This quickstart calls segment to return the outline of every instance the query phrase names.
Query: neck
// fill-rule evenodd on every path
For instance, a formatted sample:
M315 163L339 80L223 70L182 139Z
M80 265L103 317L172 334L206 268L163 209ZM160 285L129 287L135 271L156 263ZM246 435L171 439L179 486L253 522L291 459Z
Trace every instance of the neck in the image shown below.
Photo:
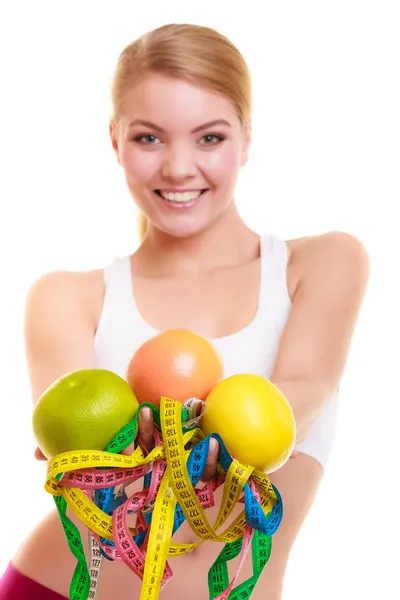
M184 238L178 238L168 235L149 224L143 242L134 256L134 267L137 274L144 273L148 276L172 276L187 275L245 264L259 257L259 236L247 227L239 215L236 207L233 203L210 227L192 236Z

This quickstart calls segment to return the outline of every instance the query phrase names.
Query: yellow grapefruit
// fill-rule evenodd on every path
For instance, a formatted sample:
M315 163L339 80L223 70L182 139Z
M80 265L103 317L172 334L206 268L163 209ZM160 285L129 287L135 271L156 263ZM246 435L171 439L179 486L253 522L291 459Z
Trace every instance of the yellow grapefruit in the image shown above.
M228 451L234 458L259 470L269 473L277 470L288 460L294 448L296 439L296 429L294 416L291 406L284 396L273 383L263 377L252 374L237 374L223 380L214 387L206 399L206 409L200 423L201 428L207 437L210 433L219 433Z
M103 450L124 425L134 418L139 406L133 391L125 380L113 372L106 370L93 368L76 370L66 374L58 379L45 390L35 405L32 419L33 431L39 447L45 456L49 458L66 451L75 450Z

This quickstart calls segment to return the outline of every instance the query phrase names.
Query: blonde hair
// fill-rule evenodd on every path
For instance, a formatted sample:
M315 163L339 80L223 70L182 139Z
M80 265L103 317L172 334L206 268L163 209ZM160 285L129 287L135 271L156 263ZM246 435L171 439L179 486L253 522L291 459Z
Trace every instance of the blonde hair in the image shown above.
M243 127L250 125L251 111L251 79L247 65L241 53L230 40L212 28L188 24L168 24L146 33L125 48L119 57L113 79L111 96L113 111L112 120L117 122L123 108L123 102L126 91L140 78L147 73L156 73L185 80L195 85L200 86L227 97L234 105ZM147 224L146 217L140 212L139 219L139 232L142 240L144 236Z

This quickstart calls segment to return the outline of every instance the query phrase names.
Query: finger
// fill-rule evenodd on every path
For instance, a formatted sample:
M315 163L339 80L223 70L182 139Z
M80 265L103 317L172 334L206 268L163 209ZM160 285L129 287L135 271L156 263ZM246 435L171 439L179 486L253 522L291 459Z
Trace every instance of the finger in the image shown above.
M125 449L121 451L121 454L127 455L129 456L134 452L135 448L135 440L129 444Z
M205 468L201 477L202 481L206 482L212 479L216 472L217 461L218 459L219 445L216 439L212 438L211 437L210 441L208 454Z
M139 427L139 440L144 446L149 453L153 449L155 445L154 438L154 422L153 415L152 411L150 407L145 406L139 410L139 415L138 419Z
M34 455L35 459L43 461L44 460L48 460L47 458L42 452L39 447L37 447L34 452Z
M299 454L299 451L297 447L295 447L291 455L290 454L290 459L296 458Z

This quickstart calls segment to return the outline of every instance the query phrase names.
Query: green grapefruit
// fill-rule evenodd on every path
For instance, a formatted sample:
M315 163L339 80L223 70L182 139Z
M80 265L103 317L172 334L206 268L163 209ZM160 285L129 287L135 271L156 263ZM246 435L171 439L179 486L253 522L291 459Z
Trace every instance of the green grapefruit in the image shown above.
M48 459L60 453L73 450L103 450L122 427L134 418L139 407L137 399L127 382L117 374L108 370L92 368L72 371L59 378L48 387L40 397L34 408L32 420L33 430L39 448Z

